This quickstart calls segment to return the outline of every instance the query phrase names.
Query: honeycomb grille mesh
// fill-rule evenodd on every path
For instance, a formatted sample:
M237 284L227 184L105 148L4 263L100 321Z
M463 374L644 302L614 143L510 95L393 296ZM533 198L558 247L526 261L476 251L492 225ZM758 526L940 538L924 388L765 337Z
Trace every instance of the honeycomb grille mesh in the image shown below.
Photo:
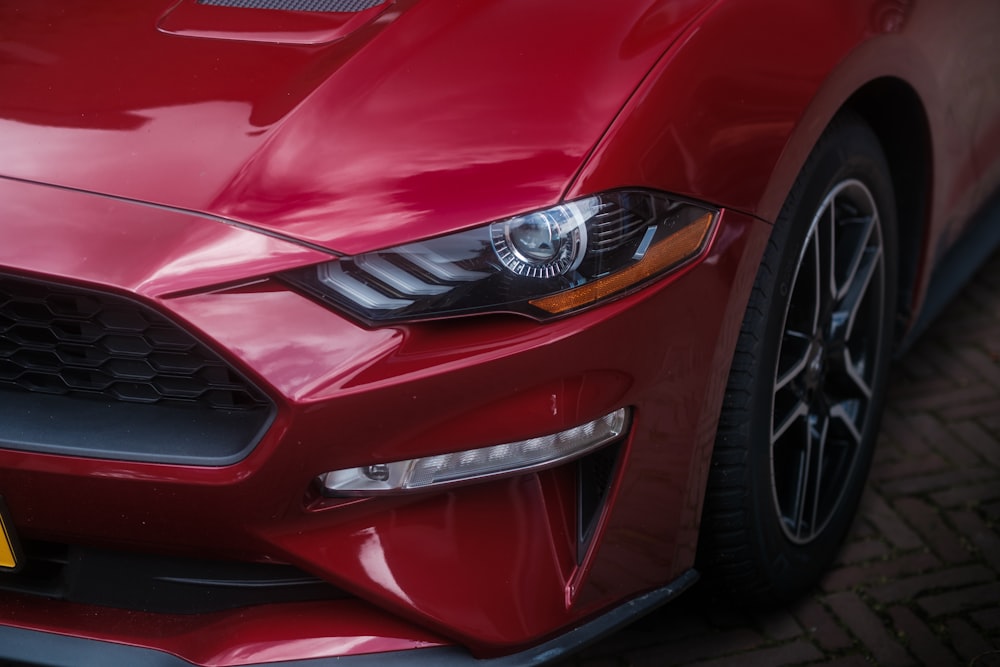
M306 12L331 13L357 13L383 4L386 0L198 0L199 4L224 7L251 9L264 9Z
M271 405L267 399L209 349L172 322L147 307L124 298L100 292L0 274L0 387L46 394L91 396L113 401L149 404L185 405L217 410L256 410Z

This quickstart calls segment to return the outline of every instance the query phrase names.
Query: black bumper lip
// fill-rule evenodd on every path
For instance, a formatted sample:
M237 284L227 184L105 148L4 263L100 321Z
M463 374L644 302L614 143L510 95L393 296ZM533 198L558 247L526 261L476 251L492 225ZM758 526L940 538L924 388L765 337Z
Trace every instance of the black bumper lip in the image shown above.
M678 578L664 586L639 596L563 634L524 651L496 658L476 659L459 647L426 648L399 652L264 663L242 667L512 667L543 665L572 653L665 604L692 586L700 578L696 570L687 570ZM48 667L113 667L119 665L134 667L192 667L193 663L163 651L115 643L0 625L0 659Z

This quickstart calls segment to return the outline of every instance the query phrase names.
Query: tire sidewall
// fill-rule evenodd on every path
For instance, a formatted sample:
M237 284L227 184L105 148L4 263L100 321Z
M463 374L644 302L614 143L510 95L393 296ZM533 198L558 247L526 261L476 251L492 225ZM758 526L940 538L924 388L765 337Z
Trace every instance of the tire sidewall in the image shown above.
M874 134L864 124L850 123L838 128L831 127L804 168L773 229L765 261L779 268L773 275L762 271L757 280L770 296L753 384L754 389L750 413L748 456L749 487L747 512L751 530L757 533L755 560L766 581L770 582L771 596L779 600L790 600L812 584L830 564L849 527L865 484L882 413L893 336L892 327L895 304L895 206L887 164ZM771 427L774 374L788 306L801 254L817 211L829 192L838 184L849 179L858 179L869 189L875 201L881 223L885 285L884 308L877 372L858 450L838 505L826 527L812 540L804 544L793 543L785 534L772 496Z

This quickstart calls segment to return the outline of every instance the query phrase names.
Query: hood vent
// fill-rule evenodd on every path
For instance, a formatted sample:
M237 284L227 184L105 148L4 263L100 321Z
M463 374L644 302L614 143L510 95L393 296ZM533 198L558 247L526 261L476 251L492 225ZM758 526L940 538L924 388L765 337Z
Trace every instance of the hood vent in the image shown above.
M394 4L394 0L182 0L160 19L157 26L161 32L189 37L235 41L263 42L271 44L294 44L311 45L328 44L342 39L369 24Z
M332 13L355 13L367 10L383 4L386 0L199 0L197 4L232 8L277 10L303 12Z

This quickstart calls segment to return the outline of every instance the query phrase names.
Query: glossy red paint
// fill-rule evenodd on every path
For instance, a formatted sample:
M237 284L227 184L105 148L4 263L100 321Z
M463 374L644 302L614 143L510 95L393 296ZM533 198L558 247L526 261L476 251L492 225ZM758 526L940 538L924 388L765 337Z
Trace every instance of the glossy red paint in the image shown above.
M626 8L608 2L581 12L575 2L490 1L464 4L406 1L393 3L377 21L336 42L311 46L193 38L156 31L171 2L106 2L98 9L24 2L5 2L0 15L0 40L11 45L1 81L16 105L0 117L6 175L222 215L350 253L453 230L543 206L557 200L608 123L669 44L707 3L703 0L662 3L646 0ZM259 20L257 11L229 9L233 34ZM190 152L194 146L213 158L201 161ZM589 71L587 77L565 76L571 71ZM405 121L421 118L419 128Z
M276 418L247 458L226 467L189 466L79 458L0 448L0 489L21 538L138 552L292 564L349 592L351 599L184 616L98 608L0 592L0 625L131 644L169 652L195 664L218 667L460 644L481 657L534 645L679 576L693 566L705 483L722 397L747 299L773 221L815 140L838 110L872 81L899 80L915 93L930 132L933 163L926 220L904 220L925 240L915 302L926 284L930 263L1000 182L1000 66L989 44L1000 27L1000 13L977 2L684 0L619 3L399 0L351 17L208 7L193 2L112 0L97 7L9 0L0 9L0 265L3 273L42 277L130 296L168 315L254 381L276 404ZM705 256L647 288L574 316L542 324L516 316L496 315L368 328L302 295L278 277L285 270L470 227L593 192L638 185L707 202L721 210L714 239ZM578 551L573 465L422 496L346 500L321 497L315 477L330 470L486 446L561 431L627 405L634 413L629 435L590 542ZM962 57L948 58L956 33L968 36ZM970 107L953 103L971 88L977 97Z
M855 92L877 80L899 79L914 89L930 127L935 158L926 235L933 255L953 238L944 233L947 227L969 220L998 182L995 109L1000 108L1000 69L991 40L1000 26L1000 17L973 0L959 3L854 0L822 6L766 2L723 2L690 25L678 48L671 49L631 100L566 196L598 191L622 180L661 187L746 211L767 220L775 219L810 150L832 117ZM771 17L767 29L748 30L762 14ZM963 35L962 55L954 57L955 35ZM911 220L902 223L918 226L923 221ZM977 98L967 105L966 94Z
M11 270L110 287L114 290L150 299L212 286L249 282L288 268L329 259L328 254L257 233L226 220L188 214L111 197L89 195L67 189L0 179L0 194L9 213L0 230L0 263Z
M67 458L0 450L0 484L23 537L209 556L289 561L400 615L486 652L530 643L629 594L680 574L693 563L693 543L672 541L697 529L699 495L684 490L701 488L722 384L733 334L767 226L737 213L724 214L712 251L704 262L651 289L579 316L544 325L509 316L366 330L272 281L256 282L251 269L246 286L176 296L147 275L171 276L170 238L185 239L189 257L205 256L205 266L224 270L225 262L211 261L217 233L235 249L245 231L216 221L150 208L142 227L117 236L118 261L90 261L70 268L80 277L121 290L166 293L154 302L228 353L281 401L277 423L247 459L227 468L196 468ZM618 405L635 405L634 437L648 442L656 432L672 434L656 450L636 452L622 473L625 492L608 506L600 531L610 537L577 566L569 470L449 492L424 499L311 504L307 494L317 474L375 459L392 460L488 445L561 430L608 412ZM103 212L138 217L144 207L84 195L25 184L9 184L31 210L67 210L63 198L83 199ZM35 225L52 224L47 271L87 242L75 233L58 233L61 218L35 214ZM665 478L680 510L668 521L640 509L659 495ZM622 333L653 326L674 332L667 338L639 339L629 346L612 345ZM17 232L5 238L9 259L32 254L33 236ZM632 552L626 545L635 539L670 544L660 553ZM81 201L72 206L81 230L98 223ZM279 256L288 243L259 236ZM63 494L90 499L86 505L66 506ZM36 488L61 488L60 496L36 497ZM146 251L148 238L162 238L156 255ZM673 327L697 315L698 327ZM739 296L728 280L742 274ZM265 318L246 318L245 313L268 313Z
M29 596L5 596L0 612L0 623L60 634L70 632L88 637L154 649L181 656L206 667L224 667L262 661L272 662L318 658L329 656L412 650L444 645L444 640L399 621L358 600L291 604L280 607L261 607L198 616L153 614L84 605L66 605L54 615L51 603ZM330 632L332 627L337 628L337 635Z
M233 41L245 41L269 43L314 45L332 43L346 38L371 22L391 7L393 3L376 4L363 10L349 13L340 12L328 13L282 11L268 10L244 13L239 22L234 23L232 19L232 7L199 3L195 0L184 0L173 7L157 22L157 28L162 32L182 36Z

